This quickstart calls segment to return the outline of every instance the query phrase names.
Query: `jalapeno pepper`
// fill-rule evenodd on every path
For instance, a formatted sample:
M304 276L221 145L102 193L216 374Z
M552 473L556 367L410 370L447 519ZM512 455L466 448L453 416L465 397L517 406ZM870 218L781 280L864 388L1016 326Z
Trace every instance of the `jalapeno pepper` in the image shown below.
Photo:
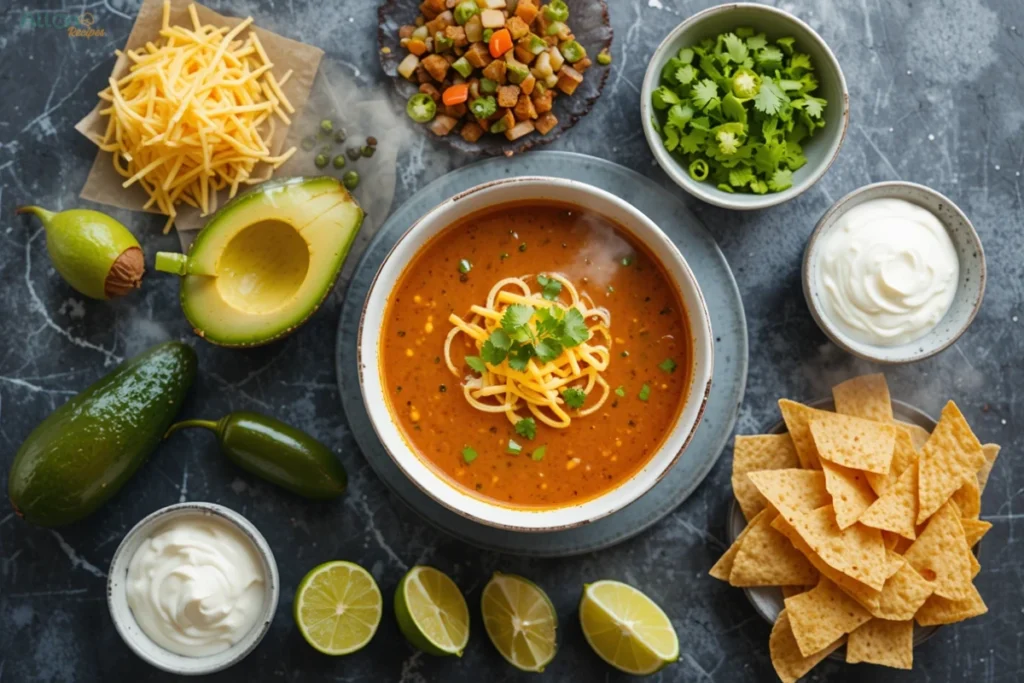
M572 40L562 42L559 49L566 61L574 63L586 57L586 51L577 41Z
M254 412L236 411L217 421L203 420L187 420L171 425L164 438L181 429L197 427L208 429L215 432L223 454L232 462L251 473L306 498L325 499L337 497L343 493L347 484L346 472L333 453L325 446L311 436L276 419Z
M544 7L544 12L545 18L549 21L554 21L563 22L567 20L569 16L569 8L564 0L553 0L549 4Z
M433 99L428 95L424 93L416 93L410 97L407 103L407 115L413 120L419 123L425 123L433 120L436 114L437 106Z

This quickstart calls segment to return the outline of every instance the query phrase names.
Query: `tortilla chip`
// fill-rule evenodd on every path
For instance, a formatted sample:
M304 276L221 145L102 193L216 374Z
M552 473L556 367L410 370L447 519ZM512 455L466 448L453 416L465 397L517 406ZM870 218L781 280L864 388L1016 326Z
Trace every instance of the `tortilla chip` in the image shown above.
M915 523L918 509L918 467L916 463L905 471L891 490L883 496L877 499L859 518L859 522L867 526L895 533L911 540L916 539Z
M785 517L807 544L829 566L875 590L881 590L888 575L886 552L879 530L857 524L841 530L836 522L834 508L830 505L808 512L800 512Z
M931 596L920 609L914 618L922 626L930 626L954 623L985 614L988 609L976 587L971 583L969 597L959 600L951 600L935 595Z
M777 675L783 683L795 683L806 674L815 666L843 644L845 638L841 637L818 652L806 658L801 652L793 633L786 610L780 612L771 634L769 644L772 663Z
M925 579L907 562L901 559L899 570L888 579L881 593L877 606L870 610L875 617L896 621L912 619L917 612L934 591L934 585Z
M825 418L834 415L833 413L816 409L785 399L780 399L778 403L788 431L792 437L802 468L815 470L820 468L818 451L810 431L810 420Z
M850 634L847 641L846 658L847 663L856 663L865 662L906 670L913 669L913 620L891 621L880 619L872 619Z
M932 517L923 531L903 556L925 579L934 582L936 595L952 600L966 599L971 593L970 563L968 559L969 549L959 517L952 505L946 504Z
M981 567L980 562L976 556L973 552L969 550L967 554L968 559L970 567L970 576L972 580L980 573Z
M894 551L901 538L898 534L884 530L882 532L883 542L887 551Z
M974 519L961 519L961 525L964 530L966 542L969 547L973 548L992 527L991 523L986 521Z
M764 509L766 501L746 475L747 472L778 469L799 468L799 461L791 437L787 434L770 434L772 435L737 436L734 443L732 473L732 485L734 494L747 520L751 520L760 510Z
M966 476L974 476L987 461L980 443L955 404L951 401L944 407L940 420L921 453L919 479L919 509L917 522L922 523L935 513L963 483Z
M790 525L781 515L772 522L772 527L788 538L795 548L801 552L821 574L836 584L849 595L870 611L877 610L880 603L881 591L873 589L831 567L819 557L803 539L794 527Z
M831 498L826 488L825 476L822 471L795 469L781 469L746 473L749 479L772 508L781 513L786 512L810 511L831 503Z
M956 504L960 511L962 518L969 519L979 519L981 510L981 493L979 484L976 475L967 477L963 486L953 493L951 500Z
M814 587L812 586L781 586L781 589L784 599L792 597L803 593L808 590Z
M884 374L879 373L856 377L835 386L832 391L837 413L886 423L894 421L890 395Z
M892 460L891 460L889 473L883 475L870 472L866 473L867 480L877 495L881 496L888 492L910 465L915 464L918 460L918 454L914 447L908 432L897 428Z
M916 451L920 451L927 442L931 434L927 429L916 424L897 421L897 425L910 436L913 446Z
M771 518L766 514L759 514L756 523L751 524L734 559L732 569L729 576L729 583L736 587L759 586L804 585L813 583L818 573L806 558L780 533L771 527Z
M845 415L830 414L826 417L812 419L810 423L810 431L820 458L850 468L862 470L884 475L889 472L895 444L896 429L892 426Z
M750 530L759 520L763 513L760 513L754 517L737 537L733 543L719 559L709 572L712 577L727 582L731 573L734 561L744 538Z
M1001 449L1000 445L994 444L984 444L982 449L986 459L986 463L979 470L977 475L980 491L983 492L992 469L999 454Z
M825 476L826 488L831 496L836 515L836 520L840 529L845 529L854 524L859 518L876 500L876 496L866 479L864 472L839 465L822 458L821 463Z
M785 607L794 637L802 655L809 656L820 651L845 634L849 633L871 619L870 613L827 578L822 577L816 587L809 591L785 600Z

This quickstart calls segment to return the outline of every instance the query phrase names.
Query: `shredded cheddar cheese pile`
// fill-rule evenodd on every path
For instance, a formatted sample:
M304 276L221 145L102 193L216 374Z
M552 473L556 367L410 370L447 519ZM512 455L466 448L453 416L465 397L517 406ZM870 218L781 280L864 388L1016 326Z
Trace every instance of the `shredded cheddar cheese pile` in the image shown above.
M465 362L475 372L463 382L465 399L479 411L505 414L514 426L521 418L520 411L524 408L538 420L554 428L567 428L574 417L586 416L600 409L609 396L610 387L600 374L608 368L611 355L610 313L596 305L586 293L580 294L569 280L559 274L534 277L542 291L532 292L527 276L503 279L493 286L484 306L472 305L469 321L451 313L449 320L454 326L446 338L444 356L447 366L456 377L463 376L452 359L452 342L463 333L480 356L466 355Z
M193 28L169 25L170 4L164 1L160 40L122 54L132 61L129 73L119 80L109 79L109 87L98 96L110 105L99 112L108 117L105 133L92 139L102 150L112 152L113 167L125 178L124 188L139 183L150 196L145 209L155 206L169 217L163 232L168 232L176 217L179 201L200 209L204 216L217 209L216 191L229 187L229 197L235 196L239 186L263 182L296 151L294 147L275 157L268 147L275 130L275 117L287 125L295 110L280 88L292 74L290 70L278 81L272 73L273 65L255 33L250 30L244 39L238 37L253 23L250 16L232 29L201 24L194 5L188 6ZM256 174L257 164L266 164L266 171Z

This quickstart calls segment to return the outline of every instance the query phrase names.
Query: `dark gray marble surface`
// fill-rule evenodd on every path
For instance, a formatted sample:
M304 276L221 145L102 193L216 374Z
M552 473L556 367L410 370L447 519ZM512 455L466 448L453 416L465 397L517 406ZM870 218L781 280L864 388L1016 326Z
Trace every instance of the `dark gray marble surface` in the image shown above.
M59 209L75 206L94 148L72 131L72 124L92 107L138 7L134 0L58 3L0 2L0 279L0 484L19 443L42 417L124 358L168 337L188 340L200 354L201 373L184 413L212 417L240 407L270 412L311 432L341 453L351 476L351 491L337 503L309 505L245 476L220 457L210 436L194 432L162 448L114 500L86 522L56 531L32 528L0 508L0 681L168 681L133 657L111 627L104 597L106 566L125 531L148 512L180 500L212 500L239 510L259 526L278 554L283 585L281 606L267 640L240 666L211 678L222 681L422 681L525 680L492 650L478 620L463 660L436 660L408 649L390 616L390 594L404 570L416 563L432 563L456 578L476 612L481 587L494 569L526 574L548 589L561 617L561 651L546 675L551 680L623 680L594 657L583 641L574 612L582 582L613 577L640 586L668 610L681 637L682 658L653 681L772 680L767 645L769 626L757 617L741 592L708 578L706 571L723 549L729 494L729 452L693 497L654 529L612 550L568 560L525 560L477 551L438 534L387 494L354 447L340 409L331 358L343 284L309 324L283 343L252 351L219 350L192 336L177 306L175 281L152 275L141 292L111 303L82 300L49 267L39 226L11 217L14 206L33 200ZM931 361L887 371L894 395L936 414L946 398L956 398L983 440L1005 444L984 500L984 516L995 524L982 547L980 589L991 610L986 616L945 630L918 650L913 674L827 662L811 674L814 680L1016 681L1024 674L1024 546L1019 538L1024 472L1016 457L1024 446L1020 331L1024 292L1024 179L1024 5L1018 0L801 0L779 3L811 23L835 50L850 84L853 123L839 160L817 186L785 206L748 214L731 213L688 200L725 249L743 294L752 339L750 377L738 429L749 434L776 420L775 398L810 399L825 395L833 382L872 368L829 345L808 315L799 286L799 264L806 237L823 211L841 195L867 182L899 178L927 184L954 198L974 221L986 246L990 279L984 309L960 343ZM611 0L615 67L595 111L554 147L611 158L664 183L639 129L638 89L647 59L661 38L684 17L711 4L705 0ZM301 576L316 563L335 558L352 559L371 569L388 598L385 618L371 646L346 659L322 658L305 645L291 622L291 596ZM374 52L375 1L217 0L209 4L226 14L252 14L267 28L320 46L336 61L349 65L364 87L380 83ZM401 201L429 179L459 163L428 139L413 136L401 152L396 201ZM107 34L91 40L73 39L56 29L23 27L23 11L79 12L85 7ZM148 254L177 246L174 236L160 236L158 219L119 210L114 214L136 229Z

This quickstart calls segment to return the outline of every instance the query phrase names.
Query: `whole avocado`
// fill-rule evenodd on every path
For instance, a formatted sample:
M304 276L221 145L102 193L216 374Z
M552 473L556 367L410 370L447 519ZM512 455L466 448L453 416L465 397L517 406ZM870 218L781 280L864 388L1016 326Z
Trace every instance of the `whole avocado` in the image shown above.
M24 442L16 455L9 474L9 497L16 512L30 523L49 527L72 523L87 517L114 495L136 471L160 442L164 433L178 412L195 377L197 361L193 348L179 342L168 342L158 345L127 361L61 406L34 429Z

